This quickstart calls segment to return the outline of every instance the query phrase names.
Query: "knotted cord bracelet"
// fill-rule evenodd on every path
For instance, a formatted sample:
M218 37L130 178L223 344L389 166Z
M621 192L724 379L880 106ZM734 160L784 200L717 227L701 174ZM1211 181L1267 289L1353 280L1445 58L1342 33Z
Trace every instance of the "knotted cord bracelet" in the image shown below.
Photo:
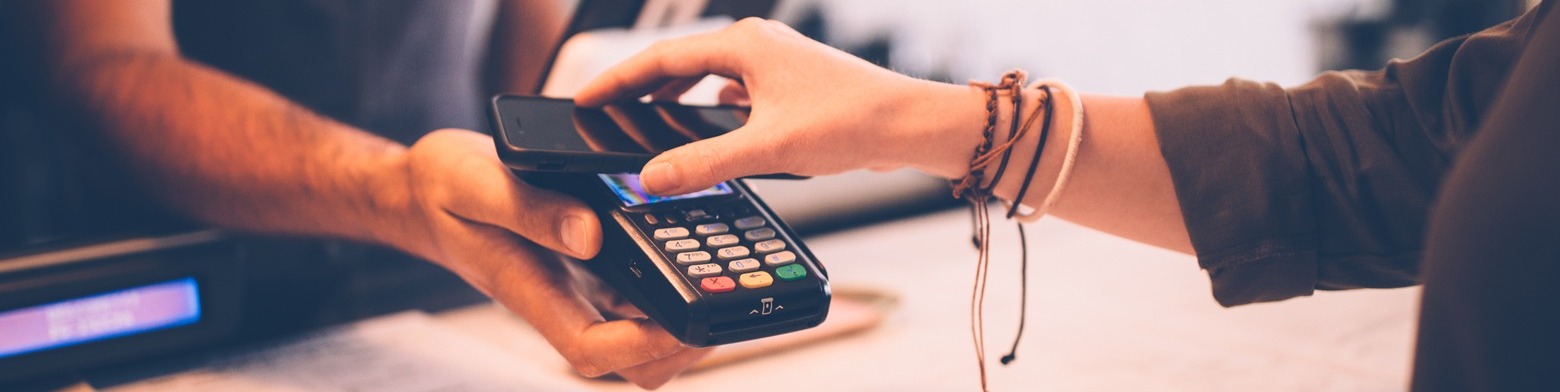
M1003 143L994 145L994 135L999 106L997 97L1005 90L1013 99L1015 113L1021 111L1022 99L1022 87L1028 76L1021 70L1015 69L1004 74L999 83L995 85L972 80L970 86L984 90L987 94L987 120L983 132L983 139L972 158L969 174L953 183L954 197L966 199L970 203L974 225L977 233L973 241L979 252L971 301L971 329L983 391L987 386L985 366L983 315L984 291L989 262L989 252L986 247L990 234L988 206L992 191L1005 171L1005 165L1013 144L1021 135L1016 113L1007 138ZM1002 157L1002 162L991 181L983 183L985 168L998 156Z
M952 182L955 197L967 199L971 203L972 219L975 233L973 241L979 252L974 288L971 299L972 336L975 344L982 389L987 390L984 343L984 296L989 267L990 216L987 205L1004 174L1014 146L1039 119L1040 134L1023 181L1013 201L1003 201L1008 208L1007 219L1017 218L1021 249L1021 294L1019 327L1010 352L1000 359L1006 365L1016 358L1016 351L1025 326L1027 298L1027 236L1021 223L1035 221L1047 214L1058 201L1075 168L1083 136L1083 110L1081 100L1070 86L1058 80L1043 80L1027 87L1040 91L1039 105L1023 122L1023 87L1028 75L1024 71L1015 69L1006 73L997 85L972 80L969 85L987 92L987 115L982 142L978 144L967 175ZM1050 190L1038 205L1025 212L1021 210L1049 137L1053 116L1053 101L1057 93L1068 97L1071 113L1070 131L1062 165ZM994 143L995 129L1000 107L998 99L1002 94L1012 98L1013 115L1008 135L1002 143ZM985 181L985 171L994 161L998 166L991 180Z
M1048 135L1051 121L1052 91L1041 84L1040 108L1031 112L1027 119L1023 115L1023 84L1028 77L1024 71L1015 69L1006 73L997 85L972 80L970 86L985 90L988 98L987 105L988 114L982 142L978 144L967 176L952 182L955 197L964 198L971 202L972 222L975 233L973 242L979 252L974 286L971 299L971 326L982 389L987 389L988 383L985 365L984 324L983 320L985 291L990 259L989 253L990 223L988 203L1005 172L1014 147L1044 114L1044 119L1041 123L1041 137L1021 187L1027 188L1031 183ZM1000 359L1004 365L1016 359L1016 351L1026 319L1027 291L1027 237L1021 222L1017 223L1021 244L1021 294L1019 330L1014 339L1011 351ZM1004 92L1011 98L1013 110L1008 137L1000 144L994 142L996 120L999 107L998 98ZM998 166L990 181L983 181L985 171L994 161ZM1007 218L1013 218L1017 213L1010 204ZM1027 189L1020 189L1020 195L1026 193Z

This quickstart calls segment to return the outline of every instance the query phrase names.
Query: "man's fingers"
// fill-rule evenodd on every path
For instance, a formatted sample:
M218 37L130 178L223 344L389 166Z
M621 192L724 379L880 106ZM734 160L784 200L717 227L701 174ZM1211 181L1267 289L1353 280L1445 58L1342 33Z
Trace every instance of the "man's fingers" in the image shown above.
M440 153L456 157L448 164L457 165L455 172L466 173L461 179L449 179L450 186L443 188L442 208L461 219L501 227L550 249L575 257L585 259L593 257L599 250L601 240L600 225L594 212L578 200L558 193L532 187L517 180L498 159L490 137L463 130L441 130L427 136L419 144L430 143L420 148L449 149Z
M654 92L669 81L686 78L698 78L712 73L734 79L740 78L741 66L739 55L725 48L719 36L722 32L718 31L660 41L625 61L607 70L579 90L574 100L580 106L599 107L615 100L632 99Z
M687 348L653 321L641 318L599 322L591 325L574 337L569 347L559 349L577 371L587 377L596 377L671 356Z
M587 298L594 293L573 276L568 263L575 262L533 246L532 242L581 257L593 256L600 242L600 227L593 213L580 202L557 193L534 188L517 181L493 154L490 138L467 131L448 130L432 133L413 146L416 166L429 168L426 174L457 173L461 175L439 177L441 181L427 190L445 214L433 214L443 237L462 240L443 249L442 263L532 324L574 367L587 376L597 376L670 356L683 350L685 346L653 322L642 318L607 321ZM581 238L588 240L588 252L575 251Z
M750 175L786 172L785 168L776 166L776 162L783 162L758 151L772 146L763 147L762 142L751 138L748 132L739 129L727 134L690 143L665 152L653 159L642 169L640 178L645 191L660 195L674 195L688 193L708 188L724 181Z
M526 238L544 247L576 258L587 259L594 257L599 250L601 241L601 228L595 213L578 200L550 191L532 187L517 180L506 172L485 181L495 182L489 186L475 187L453 199L450 208L451 212L465 219L501 227Z
M578 200L555 192L532 187L519 181L511 180L509 185L514 191L506 193L516 198L511 200L494 200L502 194L490 194L486 205L501 209L490 216L495 218L491 223L508 229L552 250L581 259L592 259L599 251L602 239L600 223L593 211Z
M632 367L615 371L618 375L644 389L656 389L668 382L708 354L713 351L713 348L689 348L667 357Z
M598 278L577 265L571 269L571 273L575 280L581 284L581 290L585 292L588 299L603 315L607 320L611 320L647 317L643 312L616 292L610 287Z
M641 318L606 321L587 297L590 288L574 277L567 263L571 262L520 242L502 240L497 228L473 226L474 233L488 239L476 245L482 245L482 249L466 249L460 257L472 259L476 269L471 272L482 275L476 280L484 283L487 293L526 320L582 375L594 377L671 356L685 349L681 343L654 322Z

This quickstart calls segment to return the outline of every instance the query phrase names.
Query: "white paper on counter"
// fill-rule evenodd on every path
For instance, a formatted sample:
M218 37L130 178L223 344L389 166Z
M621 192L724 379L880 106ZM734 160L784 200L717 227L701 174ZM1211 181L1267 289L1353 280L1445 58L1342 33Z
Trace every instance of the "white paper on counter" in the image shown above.
M555 369L492 347L480 341L444 326L420 312L403 312L325 330L300 339L223 359L199 369L115 387L109 391L149 391L166 392L199 391L363 391L401 392L424 391L581 391L579 384L559 375Z

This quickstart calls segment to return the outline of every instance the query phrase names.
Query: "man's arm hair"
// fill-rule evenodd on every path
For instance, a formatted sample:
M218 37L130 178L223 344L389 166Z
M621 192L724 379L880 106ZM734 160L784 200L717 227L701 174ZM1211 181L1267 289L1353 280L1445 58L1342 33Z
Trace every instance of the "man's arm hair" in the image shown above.
M157 199L194 218L221 226L254 231L324 235L366 240L383 240L400 226L382 216L408 208L404 163L404 146L319 116L263 87L182 57L173 38L169 0L132 1L51 0L28 3L22 11L34 13L44 39L45 54L41 57L55 101L71 112L79 112L117 153L131 174Z

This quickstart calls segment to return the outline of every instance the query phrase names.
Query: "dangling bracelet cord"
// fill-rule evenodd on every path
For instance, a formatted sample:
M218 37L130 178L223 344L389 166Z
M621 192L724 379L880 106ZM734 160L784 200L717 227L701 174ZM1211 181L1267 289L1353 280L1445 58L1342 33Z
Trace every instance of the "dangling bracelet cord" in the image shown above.
M967 176L953 182L955 197L966 198L971 204L973 234L972 242L978 251L977 269L971 301L972 336L974 341L982 389L987 390L984 336L984 297L989 268L990 217L988 203L1005 172L1014 145L1040 120L1040 134L1023 181L1005 217L1009 219L1018 218L1017 228L1021 246L1020 271L1021 292L1019 326L1009 353L1000 358L1004 366L1016 359L1016 352L1027 320L1027 270L1028 258L1027 235L1022 224L1039 218L1049 211L1059 197L1074 166L1082 134L1082 111L1080 102L1071 88L1058 81L1050 80L1038 82L1029 87L1041 91L1039 106L1023 122L1019 121L1023 113L1022 86L1028 76L1021 69L1007 72L997 86L973 80L971 86L985 90L988 97L986 126L983 130L983 142L978 145ZM1040 158L1050 136L1054 99L1052 84L1072 95L1072 131L1063 163L1056 183L1040 205L1027 213L1020 213L1021 204L1027 195L1039 165ZM1002 144L993 142L998 114L998 96L1004 93L1012 99L1013 114L1009 133ZM983 183L984 171L996 160L997 168L990 181Z
M1053 110L1052 105L1052 94L1049 86L1041 85L1040 90L1042 91L1043 119L1041 123L1041 130L1035 151L1020 187L1014 200L1018 201L1011 204L1006 217L1011 220L1018 210L1018 206L1025 196L1032 182L1049 135ZM1027 274L1028 258L1027 237L1023 222L1015 222L1019 236L1021 252L1020 270L1020 281L1021 287L1019 324L1009 353L1000 359L1001 364L1007 365L1016 359L1016 352L1025 328L1027 317ZM1026 122L1025 127L1035 119L1032 113L1030 120Z
M998 109L998 97L1002 91L1010 96L1015 107L1022 105L1022 86L1027 76L1019 69L1005 74L997 86L972 81L973 86L984 89L988 95L987 106L988 114L982 142L977 148L971 163L970 175L954 183L955 197L966 198L971 204L973 222L978 233L974 241L979 252L974 287L971 300L971 329L981 376L982 388L986 387L984 356L983 311L985 284L989 263L989 253L984 246L990 235L988 207L992 186L998 182L1005 170L1006 159L1010 154L1012 144L1020 135L1019 123L1016 116L1012 122L1007 140L999 145L993 145ZM1003 159L992 181L983 184L984 170L999 154Z
M985 364L984 325L983 321L985 289L989 271L989 260L990 216L987 208L994 189L1003 176L1012 153L1012 148L1032 127L1041 111L1033 111L1027 120L1021 121L1023 110L1023 86L1028 76L1021 70L1014 70L1005 74L998 85L992 85L980 82L971 82L972 86L986 90L988 97L988 117L984 131L984 139L971 162L970 174L954 183L956 197L967 198L971 204L972 222L975 232L972 241L979 253L974 287L971 300L971 327L983 391L987 386ZM1013 110L1009 132L1004 143L992 146L998 107L997 98L1000 92L1006 92L1010 99ZM985 169L1000 156L996 171L989 182L982 183ZM1014 354L1010 353L1002 358L1004 364L1010 362ZM1041 97L1042 102L1049 103L1049 91ZM1024 295L1027 295L1027 283L1025 283ZM1023 262L1028 263L1026 254Z

